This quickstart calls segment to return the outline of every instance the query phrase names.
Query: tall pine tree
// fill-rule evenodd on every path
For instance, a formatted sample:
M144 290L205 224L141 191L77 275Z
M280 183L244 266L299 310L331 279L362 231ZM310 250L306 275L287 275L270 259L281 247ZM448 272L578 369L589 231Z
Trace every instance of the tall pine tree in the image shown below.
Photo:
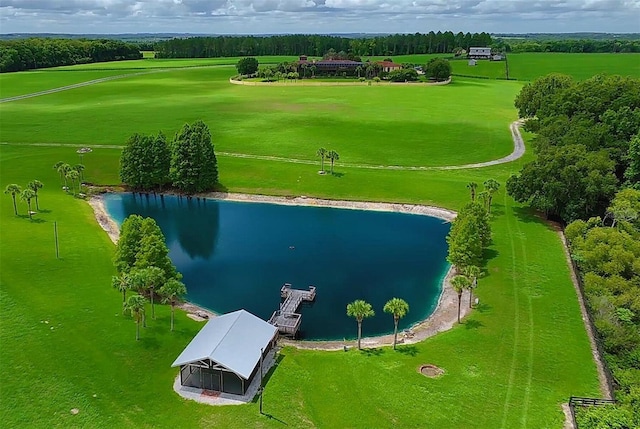
M188 194L210 191L214 189L218 179L217 161L208 126L200 120L190 125L186 123L180 132L175 135L172 145L172 150L170 174L174 186L179 190Z

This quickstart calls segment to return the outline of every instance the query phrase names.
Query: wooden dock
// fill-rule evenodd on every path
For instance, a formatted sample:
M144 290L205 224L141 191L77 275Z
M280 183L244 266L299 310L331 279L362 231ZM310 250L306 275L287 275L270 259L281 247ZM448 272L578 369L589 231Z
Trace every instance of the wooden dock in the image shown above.
M281 296L284 300L280 303L280 308L274 312L268 322L278 328L280 334L294 337L297 333L300 327L301 321L301 314L296 312L303 301L311 302L315 300L316 292L315 286L310 286L308 290L293 289L289 283L285 283L281 289Z

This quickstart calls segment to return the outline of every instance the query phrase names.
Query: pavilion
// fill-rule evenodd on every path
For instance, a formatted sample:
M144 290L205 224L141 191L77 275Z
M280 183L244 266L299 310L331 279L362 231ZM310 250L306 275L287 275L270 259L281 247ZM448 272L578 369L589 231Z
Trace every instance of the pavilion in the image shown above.
M180 366L180 382L182 386L210 390L239 395L244 395L253 380L260 370L261 350L263 359L275 345L279 329L245 310L239 310L209 320L173 363L172 367Z

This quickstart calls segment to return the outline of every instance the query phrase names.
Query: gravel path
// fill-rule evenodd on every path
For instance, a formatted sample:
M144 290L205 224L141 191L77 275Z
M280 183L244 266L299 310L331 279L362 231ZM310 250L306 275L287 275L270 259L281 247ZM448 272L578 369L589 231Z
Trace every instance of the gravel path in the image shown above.
M478 163L448 166L408 166L380 165L349 163L340 163L340 167L379 170L422 171L434 171L468 169L474 169L507 163L521 158L525 152L525 146L520 131L520 127L523 122L521 119L510 124L510 129L514 145L514 149L511 154L499 159ZM236 153L228 152L216 152L217 156L263 160L299 164L314 165L318 164L318 161L272 156ZM68 147L72 148L88 146L95 149L122 149L123 145L109 145L85 143L81 144L41 143L26 143L0 142L1 145L39 146L44 147Z

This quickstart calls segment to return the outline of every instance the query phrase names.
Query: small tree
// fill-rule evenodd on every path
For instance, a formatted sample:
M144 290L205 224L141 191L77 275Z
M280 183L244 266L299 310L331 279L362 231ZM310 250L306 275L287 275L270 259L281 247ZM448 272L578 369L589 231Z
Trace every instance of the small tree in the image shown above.
M53 165L53 169L57 171L59 173L61 182L61 186L64 184L63 179L63 173L60 169L61 166L65 164L63 161L59 161Z
M366 318L373 317L375 313L371 305L363 300L357 300L347 305L347 316L353 317L357 320L358 330L358 349L361 350L361 328L363 319Z
M144 319L144 315L145 311L144 308L146 300L143 296L139 295L131 295L128 299L125 305L125 311L130 312L136 324L136 341L138 341L140 337L139 332L140 322Z
M85 166L82 164L77 164L75 165L71 168L79 173L79 181L84 181L84 174Z
M134 276L136 283L136 285L139 289L139 293L142 291L149 293L152 312L152 319L155 319L155 315L154 298L156 289L161 287L165 281L165 274L163 270L155 266L149 266L149 267L139 270L134 271Z
M39 209L38 194L38 190L42 188L43 184L38 180L33 180L28 183L27 187L33 190L35 194L36 208L38 211Z
M323 175L324 173L324 160L326 159L328 151L324 148L322 147L317 150L316 155L317 156L321 158L321 171Z
M476 192L478 185L476 182L470 182L465 186L470 190L471 196L471 200L475 202Z
M170 279L160 288L159 293L163 298L163 302L171 304L171 331L175 330L174 329L174 318L175 308L176 304L182 300L184 296L187 292L186 288L184 284L178 280L174 279Z
M16 201L16 195L20 193L21 192L21 188L19 185L15 184L11 184L6 186L4 193L6 194L10 194L11 195L13 200L14 212L16 216L18 215Z
M470 265L462 268L462 272L464 276L465 276L470 280L470 284L468 288L469 292L469 307L472 308L472 302L473 290L477 285L477 278L481 276L481 271L480 267L474 265Z
M68 189L67 174L70 170L71 172L71 167L69 164L63 163L57 163L54 165L58 165L57 170L61 177L64 181L64 187L66 192L68 192L69 187Z
M483 184L486 191L488 195L487 208L488 213L491 213L491 206L493 195L500 187L500 183L493 179L488 179Z
M76 195L75 182L78 181L79 183L79 175L78 171L71 169L65 173L65 178L70 180L72 184L72 192L74 196Z
M458 309L457 318L459 324L460 322L461 300L462 294L465 289L469 288L470 284L470 280L465 276L461 275L455 275L451 281L452 289L457 293L458 299Z
M257 72L259 65L258 60L253 57L247 57L238 61L236 65L239 74L244 75L251 75Z
M123 273L117 276L112 276L112 287L119 291L122 295L123 301L123 308L126 303L126 295L127 291L131 289L132 287L131 277L127 273Z
M36 196L35 192L32 189L28 188L22 191L20 195L20 199L28 204L28 211L29 217L32 221L31 199L32 200Z
M332 150L328 152L326 156L330 160L331 164L331 169L330 171L333 176L333 172L334 166L335 161L339 160L339 155L336 151Z
M409 306L407 302L402 299L398 298L393 298L387 302L383 308L383 311L393 315L394 323L394 336L393 349L396 349L397 340L397 336L398 326L399 320L407 314L409 310Z

